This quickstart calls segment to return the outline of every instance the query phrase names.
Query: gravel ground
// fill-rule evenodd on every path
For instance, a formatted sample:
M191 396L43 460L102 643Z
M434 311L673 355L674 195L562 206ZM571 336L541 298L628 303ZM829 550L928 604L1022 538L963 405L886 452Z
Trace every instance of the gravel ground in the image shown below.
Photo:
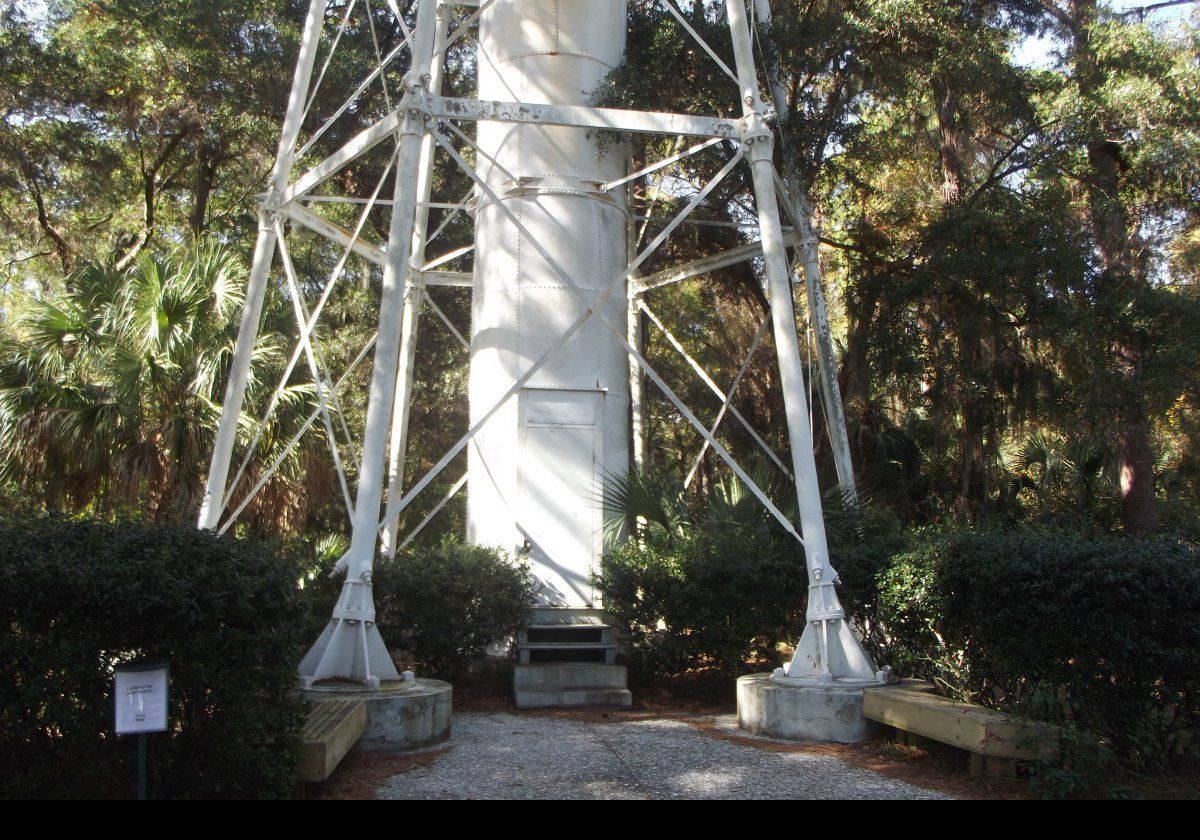
M772 752L714 737L679 719L593 721L549 716L520 716L498 713L455 713L449 751L431 763L393 777L377 791L380 799L921 799L947 797L852 765L830 756L791 752ZM716 718L717 730L738 733L733 715Z

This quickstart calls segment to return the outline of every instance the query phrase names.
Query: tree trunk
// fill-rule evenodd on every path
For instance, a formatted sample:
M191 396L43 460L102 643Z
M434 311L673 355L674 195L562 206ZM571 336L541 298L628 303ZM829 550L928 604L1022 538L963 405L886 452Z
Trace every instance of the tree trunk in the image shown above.
M1141 290L1130 245L1129 215L1120 197L1120 182L1123 165L1121 146L1111 138L1122 136L1117 126L1103 124L1093 127L1092 137L1086 144L1088 168L1085 176L1088 213L1104 270L1096 295L1100 310L1114 319L1108 341L1114 358L1113 371L1117 373L1116 414L1116 439L1121 475L1121 517L1125 532L1137 536L1149 536L1157 529L1158 518L1152 438L1142 379L1142 351L1136 336L1120 313L1125 312ZM1090 32L1097 13L1096 0L1073 0L1069 6L1075 77L1082 99L1089 102L1096 96L1106 81L1090 45Z
M193 236L198 236L204 232L207 226L208 207L220 165L224 156L223 149L217 144L206 144L201 146L196 164L195 182L193 188L193 207L189 222Z
M878 303L877 279L859 285L860 297L855 301L852 296L847 296L847 314L850 320L845 351L842 362L841 387L847 405L866 401L870 395L871 377L868 356L868 351Z
M958 503L971 521L976 519L987 502L987 469L984 444L984 426L987 420L987 414L970 383L963 385L978 369L981 352L979 335L964 334L962 321L964 316L959 305L951 325L956 337L959 372L954 396L961 413L959 433L960 465ZM946 207L953 207L963 203L968 195L963 155L966 144L958 94L945 79L934 78L933 89L940 139L938 150L943 178L941 196Z
M965 179L962 152L963 147L961 118L959 112L959 97L949 86L936 79L933 87L940 135L939 156L943 172L942 199L947 206L960 204L965 198Z

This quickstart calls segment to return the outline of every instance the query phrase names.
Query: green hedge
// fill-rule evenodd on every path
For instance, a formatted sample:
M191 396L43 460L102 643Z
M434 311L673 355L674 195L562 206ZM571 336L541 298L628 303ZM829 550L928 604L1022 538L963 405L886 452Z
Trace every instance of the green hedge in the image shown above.
M527 565L515 562L499 549L470 546L450 537L435 546L400 552L395 559L378 558L374 567L373 586L378 625L390 650L399 651L405 665L413 667L419 675L450 679L464 671L488 644L515 634L527 621L534 595L533 583ZM327 572L318 575L306 589L309 612L309 632L313 639L325 627L342 586L342 578L330 579Z
M867 539L846 539L834 548L832 559L841 577L840 596L879 664L938 683L946 695L1063 724L1068 762L1060 769L1043 768L1042 780L1056 779L1056 792L1079 792L1085 763L1094 771L1111 758L1145 769L1179 768L1200 759L1200 550L1182 543L1025 530L1002 532L935 531L904 533L867 517ZM779 664L778 643L792 640L803 625L806 581L802 554L793 542L760 528L728 527L658 535L617 547L604 560L602 582L606 606L625 635L635 673L644 678L677 675L691 668L716 667L729 673Z
M144 658L169 660L172 733L149 736L149 794L158 798L281 797L292 793L302 707L285 696L295 683L295 666L302 652L303 608L298 596L296 567L270 550L230 538L219 539L191 528L99 523L52 518L0 523L0 693L0 795L6 798L127 798L136 792L136 739L113 736L112 666Z
M935 532L861 546L835 557L850 610L871 632L883 659L905 673L937 681L945 691L981 704L1055 720L1094 734L1121 758L1142 765L1166 765L1197 757L1200 703L1200 550L1179 543L1114 537L1084 538L1061 533L1021 532Z
M762 528L731 525L670 535L651 533L642 544L631 541L613 549L604 559L598 584L603 592L605 606L624 636L635 675L642 679L679 674L689 669L716 668L731 674L744 672L752 661L777 663L779 643L795 639L794 634L803 627L807 577L802 553L791 538L781 538Z

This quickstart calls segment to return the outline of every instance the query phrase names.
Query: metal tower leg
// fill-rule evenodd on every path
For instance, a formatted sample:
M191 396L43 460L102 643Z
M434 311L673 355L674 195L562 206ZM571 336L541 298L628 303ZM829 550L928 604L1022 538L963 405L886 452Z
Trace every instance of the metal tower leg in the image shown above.
M726 0L744 112L743 137L750 159L770 297L772 316L809 578L809 601L807 623L795 657L786 672L788 678L826 681L841 678L875 681L877 670L850 629L836 593L837 574L830 565L808 413L805 382L796 327L792 293L774 185L773 136L763 120L744 0Z
M201 529L214 530L218 525L225 501L226 486L254 348L257 338L267 283L277 244L274 221L282 193L288 185L297 141L305 111L305 107L328 0L311 0L303 31L298 59L269 189L260 209L258 235L241 321L198 524Z
M812 209L802 191L798 167L793 150L785 146L783 156L786 194L799 236L808 301L814 325L826 422L839 481L845 498L854 508L859 504L842 397L838 382L835 356L819 265L819 241L812 224ZM769 32L771 17L769 0L755 0L755 7L760 25L769 31L763 34L767 56L766 74L780 129L786 129L791 117L786 90L780 77L778 55Z
M423 279L418 275L410 285L405 301L388 459L388 499L403 494L404 472L420 316L426 295ZM412 238L413 272L425 263L429 206L433 184L435 143L431 135L425 135L422 140L416 211ZM381 539L382 552L389 557L394 557L398 548L399 536L399 515L386 520ZM440 44L446 40L449 21L447 5L439 2L437 6L434 43ZM440 55L430 65L428 91L439 95L442 85L444 62Z
M435 0L420 0L412 47L412 69L405 78L405 95L400 103L396 181L376 343L350 549L334 570L347 573L345 584L329 625L300 665L300 675L308 683L332 678L376 686L380 681L400 678L376 626L371 581L378 536L389 426L396 388L396 364L406 292L409 285L411 248L418 191L422 143L427 127L428 70L434 48Z

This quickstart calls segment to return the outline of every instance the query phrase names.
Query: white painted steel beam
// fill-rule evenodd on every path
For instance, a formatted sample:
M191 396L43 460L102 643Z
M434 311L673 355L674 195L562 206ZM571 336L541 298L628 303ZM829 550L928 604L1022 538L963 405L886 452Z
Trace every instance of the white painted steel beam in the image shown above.
M727 412L732 406L732 401L753 359L757 353L770 322L765 320L759 327L743 362L733 382L725 396L723 405L710 430L710 434L715 436ZM709 448L708 442L704 441L695 461L684 482L685 489L689 488L701 466ZM791 472L787 475L792 478Z
M356 135L349 141L299 177L284 190L282 202L287 203L310 192L333 175L380 143L394 136L401 123L401 114L399 110L395 110L371 126Z
M430 272L437 268L458 258L473 252L475 249L475 244L460 247L439 256L425 263L423 255L421 271L426 272Z
M199 519L199 528L211 530L217 526L222 508L255 344L257 339L268 278L275 251L276 241L272 216L280 203L279 196L287 184L294 159L294 147L300 131L327 3L323 0L311 0L302 32L300 49L275 162L270 181L270 191L260 213L257 241L240 324Z
M699 363L687 351L681 342L647 305L644 300L639 300L639 307L658 328L668 342L693 370L710 391L724 402L722 413L727 409L739 422L768 458L790 479L794 479L793 474L769 445L762 438L745 417L727 401L725 393Z
M672 0L660 0L660 5L665 7L668 11L702 49L726 75L736 83L738 82L738 77L719 56L715 51L699 34L679 11Z
M396 389L396 373L405 299L409 290L410 255L418 196L422 142L427 127L419 104L426 92L427 72L432 56L436 21L434 0L419 0L416 25L413 33L412 68L405 78L405 96L397 111L403 118L399 126L394 202L390 221L388 259L385 267L380 305L378 336L375 347L350 548L338 562L334 573L345 573L343 589L330 623L299 666L302 678L310 684L327 679L341 679L377 687L381 681L400 679L375 622L372 576L379 535L378 517L384 490L389 427Z
M386 261L386 252L376 244L360 237L354 237L351 232L319 215L298 202L293 202L283 206L282 211L293 221L309 230L345 247L349 247L352 252L378 266L382 267Z
M429 204L432 192L436 147L432 137L425 133L421 140L416 206L412 233L411 256L404 306L389 443L387 469L387 497L402 493L403 487L420 316L426 298L425 287L420 280L421 272L430 268L418 269L424 262L428 235ZM397 549L399 521L389 522L381 535L381 549L385 556L394 557ZM435 93L440 92L443 79L444 58L436 51L430 62L428 89ZM434 44L440 44L445 40L449 24L448 7L438 2L434 27Z
M762 242L760 241L746 244L680 265L665 269L640 279L639 284L639 294L667 285L719 270L763 256ZM787 232L782 235L785 246L794 245L797 240L795 233Z
M737 139L738 121L677 114L579 106L542 105L494 100L471 100L451 97L429 96L425 104L434 118L566 126L626 132L693 136L711 138ZM301 176L283 192L283 201L288 202L311 191L346 166L394 134L400 122L399 112L394 111L360 133Z
M819 238L812 224L813 211L801 187L799 169L794 151L789 145L784 145L782 154L787 183L782 185L786 200L785 206L797 231L810 310L814 324L826 424L843 495L853 507L858 508L858 497L843 401L837 375L837 366L819 262ZM771 13L769 0L755 0L755 9L765 42L766 74L776 113L779 133L782 137L791 119L788 95L779 68L778 53L770 33Z
M325 77L352 15L357 5L357 0L346 3L342 18L325 59L315 81L310 85L302 122L307 119L316 100L317 95L321 88Z
M726 0L744 111L744 137L749 156L764 253L764 264L769 288L772 319L795 475L799 510L809 574L809 602L806 626L794 658L786 670L787 678L831 681L837 678L872 681L877 670L850 629L836 592L837 575L830 563L809 420L809 407L795 319L792 289L775 192L772 135L761 116L765 110L759 94L744 0Z
M428 271L420 273L420 281L428 286L471 288L473 284L473 275L468 272L442 271Z
M444 312L431 297L427 296L426 303L434 313L442 322L447 329L465 350L470 351L470 344L453 324Z
M431 97L429 101L430 112L437 118L457 120L502 122L575 127L622 132L721 138L737 140L739 124L736 120L672 113L580 106L527 103L496 100L477 100L447 97Z
M633 181L646 175L651 174L700 152L722 141L725 138L714 137L680 152L671 155L632 173L626 175L617 180L603 184L599 189L603 192L607 192L617 187Z
M398 550L402 550L408 547L424 529L461 490L467 483L468 475L464 473L428 514L422 520L406 537L399 546Z

